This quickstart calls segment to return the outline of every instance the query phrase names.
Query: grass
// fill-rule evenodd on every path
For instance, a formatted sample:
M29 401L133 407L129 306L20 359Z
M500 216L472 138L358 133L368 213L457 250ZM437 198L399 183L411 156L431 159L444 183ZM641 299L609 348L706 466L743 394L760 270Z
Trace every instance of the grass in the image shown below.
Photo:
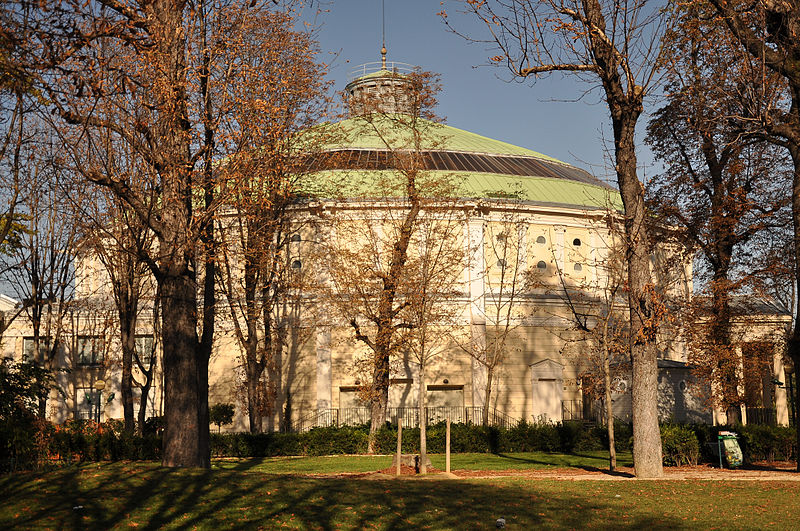
M496 518L504 516L510 529L544 528L555 529L598 528L707 529L793 529L800 518L800 482L646 481L559 481L507 478L411 481L391 479L313 478L264 473L263 463L244 461L236 463L237 469L169 470L152 463L96 463L69 467L45 473L21 473L0 477L0 528L65 529L115 529L130 528L203 529L236 528L356 529L367 528L493 529Z
M365 472L385 469L391 466L392 456L360 456L338 455L325 457L287 457L215 460L213 468L239 470L249 470L272 474L289 473L303 474L312 473L328 474L350 472ZM491 454L475 453L451 454L451 470L509 470L565 468L580 468L585 469L606 468L608 463L607 451L588 451L577 454L552 454L540 452L534 452L506 454ZM439 470L445 470L445 454L430 454L431 464ZM621 452L618 456L618 466L632 466L631 452Z

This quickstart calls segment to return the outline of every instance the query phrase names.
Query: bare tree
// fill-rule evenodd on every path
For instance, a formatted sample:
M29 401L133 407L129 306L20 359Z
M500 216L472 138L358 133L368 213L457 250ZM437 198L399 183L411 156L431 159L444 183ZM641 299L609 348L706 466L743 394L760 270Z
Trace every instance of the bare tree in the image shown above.
M420 433L420 473L427 474L427 369L433 361L441 359L450 346L449 338L459 322L463 309L459 303L464 291L463 286L459 289L459 277L463 277L463 268L466 261L464 246L460 238L464 223L463 215L451 201L442 198L438 203L429 202L420 215L420 221L412 243L413 247L408 266L409 284L413 287L409 291L409 303L403 313L410 327L405 335L407 349L418 366L418 409Z
M514 77L535 79L542 75L554 72L568 72L601 87L611 118L614 142L614 161L618 184L624 207L626 256L631 334L630 348L633 365L634 460L637 477L658 477L662 475L661 443L657 417L656 352L653 345L655 325L650 295L653 291L649 267L649 239L646 225L643 188L638 178L635 144L635 129L642 112L644 98L654 86L662 52L659 40L671 23L669 10L646 0L609 1L601 0L500 0L481 2L465 2L465 9L485 24L489 37L485 41L499 52L491 59L494 63L506 65ZM447 14L441 13L446 23Z
M56 148L50 140L26 148L26 164L19 178L29 192L19 211L25 222L24 236L8 255L0 257L5 262L6 280L21 303L32 330L32 347L29 353L34 363L47 370L52 370L58 353L63 347L67 317L74 293L75 266L74 261L76 245L80 236L75 209L69 194L80 195L74 181L55 158ZM45 418L48 396L41 396L39 404L39 415Z
M145 336L139 325L142 313L153 300L155 286L149 269L141 257L153 244L152 235L135 214L115 196L106 192L105 211L87 217L96 222L88 227L88 233L83 243L84 250L83 259L88 263L97 260L103 269L91 273L108 281L100 289L110 291L116 309L119 337L121 348L121 395L123 409L124 429L131 434L136 429L141 433L155 364L153 332L152 327ZM134 388L140 388L139 422L137 428L134 410ZM134 368L138 369L142 382L137 381L134 375ZM119 173L117 169L109 168L109 172Z
M468 338L458 334L453 336L457 345L482 367L485 374L485 384L483 391L482 423L488 425L494 389L500 369L507 358L515 349L510 340L515 330L520 326L524 302L533 289L540 285L540 279L528 269L525 236L520 232L526 227L519 215L511 212L499 219L487 221L480 241L469 244L479 248L470 250L470 262L485 257L482 263L478 263L478 274L483 278L484 290L470 303L471 323Z
M299 194L298 181L313 168L308 162L319 145L329 137L319 129L310 127L322 117L327 103L324 93L326 86L322 68L314 59L315 46L308 32L292 30L294 19L285 14L265 13L245 20L237 41L229 39L228 46L235 51L239 83L228 88L236 109L236 124L224 136L234 154L218 171L222 181L239 183L237 193L227 202L230 209L217 223L220 242L219 285L227 301L235 335L241 347L250 432L262 432L262 417L273 412L280 377L279 360L288 340L288 327L299 324L282 311L287 307L287 299L302 275L302 261L291 255L292 246L298 246L307 227L290 211ZM267 94L263 90L263 79L279 78L283 81ZM266 369L268 382L263 382Z
M603 242L601 247L608 250L591 260L588 266L595 269L595 279L572 278L558 265L559 261L555 260L559 282L555 291L568 308L573 327L580 334L578 338L565 338L564 350L570 350L576 343L582 346L579 352L580 359L576 361L581 370L580 375L584 396L599 397L603 404L609 442L609 470L613 471L617 465L615 442L614 413L612 395L617 389L615 383L617 379L630 373L630 361L628 350L630 329L625 310L624 294L625 276L624 257L620 243L621 238L618 213L609 209L604 218L606 231L596 231Z

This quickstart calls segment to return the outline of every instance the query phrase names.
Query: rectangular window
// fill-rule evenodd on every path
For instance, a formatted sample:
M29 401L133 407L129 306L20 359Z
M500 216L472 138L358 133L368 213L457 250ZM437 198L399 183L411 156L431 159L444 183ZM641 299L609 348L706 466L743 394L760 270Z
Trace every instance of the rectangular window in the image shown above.
M90 420L95 419L97 414L99 403L102 398L102 392L96 390L92 388L80 388L77 390L76 403L76 418L79 419Z
M95 365L102 365L104 358L104 343L103 338L97 337L79 337L77 343L78 364L90 366Z
M151 365L153 354L154 339L152 336L142 335L135 337L135 345L136 353L141 363L147 368Z
M25 337L23 340L23 353L22 362L32 362L34 359L34 337ZM49 337L40 337L39 342L40 354L49 355L52 345L51 341Z

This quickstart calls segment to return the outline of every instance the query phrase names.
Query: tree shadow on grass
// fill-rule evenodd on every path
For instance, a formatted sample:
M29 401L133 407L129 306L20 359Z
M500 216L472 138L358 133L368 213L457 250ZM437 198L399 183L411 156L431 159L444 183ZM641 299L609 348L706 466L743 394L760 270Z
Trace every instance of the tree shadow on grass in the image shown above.
M795 463L787 463L773 464L766 462L760 462L758 463L747 463L742 466L741 469L746 470L761 471L784 472L798 472L797 467ZM715 468L719 468L719 463L712 463Z
M0 502L0 527L84 529L106 529L126 527L191 529L195 526L213 528L293 527L319 529L378 527L384 529L431 527L435 529L492 528L497 518L504 517L509 524L524 528L538 526L564 528L619 526L620 502L612 497L593 497L577 490L571 481L560 488L532 483L523 485L498 482L455 480L423 482L282 476L232 470L177 470L163 468L155 464L103 463L74 467L44 474L22 474L0 478L0 491L14 493ZM682 524L665 517L637 514L625 520L624 527L675 528Z

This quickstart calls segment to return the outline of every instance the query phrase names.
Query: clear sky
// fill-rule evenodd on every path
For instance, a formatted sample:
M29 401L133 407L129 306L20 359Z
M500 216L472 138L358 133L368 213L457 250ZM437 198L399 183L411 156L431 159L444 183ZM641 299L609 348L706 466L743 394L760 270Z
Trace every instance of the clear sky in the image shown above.
M412 64L441 75L442 87L437 112L449 125L531 149L585 169L602 179L615 183L605 152L611 144L610 120L599 90L586 91L592 87L572 76L558 74L534 83L511 81L506 69L484 65L491 54L483 45L471 43L448 31L436 13L443 9L438 0L385 0L387 60ZM326 11L317 17L320 27L317 37L321 47L323 60L331 62L330 75L339 91L347 84L349 73L360 64L380 60L381 34L381 0L336 0L322 6ZM481 35L483 29L476 21L464 15L458 16L458 3L451 0L443 3L452 21L467 33ZM650 151L640 143L640 178L653 172ZM646 125L647 115L640 120L640 137Z

